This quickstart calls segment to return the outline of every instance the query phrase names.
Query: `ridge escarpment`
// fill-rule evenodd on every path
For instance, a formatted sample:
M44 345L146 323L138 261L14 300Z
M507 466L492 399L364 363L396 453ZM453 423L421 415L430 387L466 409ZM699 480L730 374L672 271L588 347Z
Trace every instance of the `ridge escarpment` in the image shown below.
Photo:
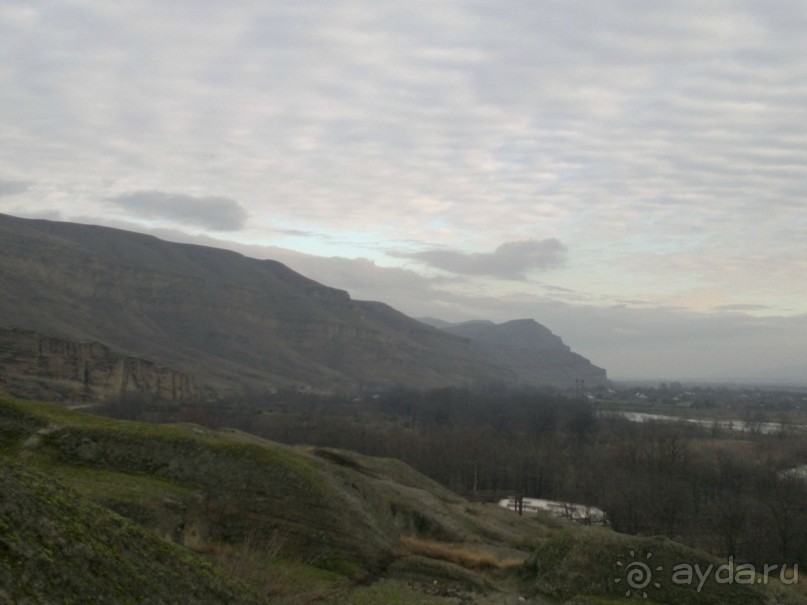
M468 342L422 324L382 304L352 300L346 292L321 285L272 260L252 259L230 251L194 245L170 243L150 236L102 227L0 216L0 326L76 343L99 343L121 358L145 359L178 375L190 377L196 387L222 394L245 389L258 392L303 385L325 390L351 390L360 385L411 384L426 387L506 379L508 374L476 353Z

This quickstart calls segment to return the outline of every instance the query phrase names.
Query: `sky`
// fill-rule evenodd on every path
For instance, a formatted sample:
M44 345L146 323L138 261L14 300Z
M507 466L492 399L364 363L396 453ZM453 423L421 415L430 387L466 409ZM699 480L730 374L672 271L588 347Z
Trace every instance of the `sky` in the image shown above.
M274 259L358 299L381 300L412 316L450 320L535 318L615 378L807 383L807 34L807 4L802 0L669 0L463 0L194 1L0 0L0 212L19 216L107 225Z

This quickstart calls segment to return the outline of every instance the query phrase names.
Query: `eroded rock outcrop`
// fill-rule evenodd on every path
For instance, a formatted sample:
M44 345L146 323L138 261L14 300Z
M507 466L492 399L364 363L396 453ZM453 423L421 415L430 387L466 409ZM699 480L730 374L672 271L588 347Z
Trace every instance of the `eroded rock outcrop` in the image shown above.
M158 365L147 360L119 354L97 342L77 342L24 330L0 328L0 379L6 390L15 396L89 402L106 400L127 394L142 394L169 401L199 399L204 394L191 375Z

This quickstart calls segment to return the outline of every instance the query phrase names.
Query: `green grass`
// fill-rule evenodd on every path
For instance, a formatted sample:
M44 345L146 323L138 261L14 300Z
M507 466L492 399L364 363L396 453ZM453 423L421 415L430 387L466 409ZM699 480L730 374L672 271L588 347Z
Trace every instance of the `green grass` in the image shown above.
M699 589L697 580L689 586L673 580L673 569L683 564L706 570L711 565L716 568L726 562L664 538L645 538L625 535L601 528L577 528L572 531L561 532L538 548L522 571L525 584L533 594L547 595L560 600L569 600L581 594L598 599L602 603L621 602L628 596L637 596L647 603L706 605L729 603L733 605L794 604L807 603L807 599L792 591L783 591L777 585L751 586L738 583L718 583L711 576ZM627 583L627 568L633 561L648 565L653 580L639 591Z
M358 477L347 477L340 467L331 472L332 464L292 448L264 441L250 442L231 432L217 432L190 425L158 425L101 418L42 403L4 401L0 410L3 426L24 424L17 431L14 445L6 449L7 454L23 456L36 466L61 478L100 503L109 505L139 521L154 520L160 534L174 534L163 523L172 516L166 510L165 500L187 501L189 492L198 494L201 503L185 517L203 516L204 540L212 542L237 542L252 532L268 535L278 531L286 535L289 549L304 557L318 555L318 563L345 572L391 555L397 538L390 520L375 518L369 509L375 509L376 494ZM177 519L178 526L189 519ZM25 439L26 428L32 433Z
M0 586L5 597L12 602L108 603L231 603L259 603L263 601L243 585L226 576L185 549L158 538L151 533L102 507L96 505L55 481L50 476L29 471L7 461L0 471Z
M419 585L402 580L390 579L384 579L369 586L356 588L349 595L330 601L334 605L376 605L380 604L393 605L445 605L459 602L456 597L450 596L448 590L445 590L447 596L439 596L442 588L439 584L431 584ZM426 590L428 590L436 594L427 594Z

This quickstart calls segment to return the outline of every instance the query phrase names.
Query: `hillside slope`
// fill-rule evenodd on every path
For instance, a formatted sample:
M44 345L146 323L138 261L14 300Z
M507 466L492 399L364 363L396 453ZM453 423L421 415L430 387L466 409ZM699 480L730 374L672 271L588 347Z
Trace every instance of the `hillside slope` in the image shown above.
M467 342L411 319L381 303L352 301L346 292L323 286L296 273L276 261L252 259L227 250L166 242L153 237L102 227L0 216L0 328L20 330L78 345L95 342L121 358L144 359L184 377L194 388L211 389L220 394L244 388L259 392L274 388L307 385L323 389L349 389L357 386L401 383L429 387L508 378L508 374L483 359ZM11 357L38 356L41 343L33 342L29 351L12 351ZM55 365L73 366L79 361L67 357Z
M75 492L54 481L52 476L24 469L16 464L5 462L0 471L0 599L5 603L155 603L180 605L187 603L225 605L232 603L257 604L266 602L255 593L184 549L160 539L141 527L81 497Z
M625 602L625 571L617 564L635 553L649 553L669 573L678 562L717 566L721 562L665 539L624 536L605 528L584 528L541 517L521 517L494 505L471 504L401 463L337 450L285 446L231 430L212 431L195 425L153 425L94 417L50 404L0 399L0 599L8 602L147 603L327 603L335 605L386 603L418 604L615 603ZM807 598L775 583L756 585L709 582L702 586L673 584L659 576L659 586L648 587L649 603L690 604L805 605Z
M526 560L529 553L516 548L542 536L547 529L494 506L488 516L470 508L463 499L399 462L330 449L285 446L232 430L213 431L194 425L155 425L94 417L50 404L0 399L0 462L6 470L0 478L4 489L0 495L0 572L7 595L31 594L35 602L46 602L59 579L72 572L76 576L68 583L77 602L210 602L239 588L233 577L221 579L224 571L251 584L266 597L287 597L289 602L361 602L342 598L357 585L381 581L376 590L410 594L412 603L431 602L412 584L452 581L459 590L498 593L492 579L476 573L476 568L497 570L499 558L511 566ZM132 585L149 568L159 582L176 580L178 595L190 595L185 585L198 574L198 599L140 599ZM132 599L88 599L97 580L91 576L97 569L108 575L110 590L121 591ZM14 577L13 571L42 557L55 559L31 577ZM110 532L107 567L96 565L99 532ZM216 566L212 571L193 553L200 553ZM151 531L131 533L132 521ZM436 544L444 544L438 554L423 555ZM134 575L129 582L120 577L127 569ZM221 602L252 603L248 597ZM75 562L66 556L74 551L80 554ZM466 551L466 541L479 551ZM49 571L55 580L39 577ZM387 602L369 596L369 602ZM456 552L454 563L445 559Z

